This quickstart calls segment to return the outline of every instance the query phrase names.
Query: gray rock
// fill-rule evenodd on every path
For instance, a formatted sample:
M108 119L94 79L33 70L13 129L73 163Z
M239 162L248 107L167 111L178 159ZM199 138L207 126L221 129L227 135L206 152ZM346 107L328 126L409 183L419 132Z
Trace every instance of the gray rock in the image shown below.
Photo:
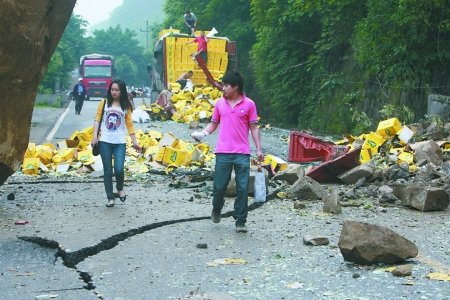
M403 163L399 165L395 164L384 170L384 178L391 181L395 181L401 179L405 179L409 178L410 174L409 168L408 164L404 163Z
M351 188L345 192L344 196L346 197L344 198L351 199L357 199L358 197L358 193L357 195L355 187L353 187Z
M363 178L358 179L354 185L356 186L354 187L361 187L365 184L367 179L365 178L367 177L363 177Z
M393 186L393 191L394 195L398 197L402 201L402 205L412 207L423 212L428 211L436 211L445 210L449 206L450 202L450 198L449 194L445 190L441 188L431 187L427 187L416 185L407 185L401 184Z
M442 172L448 176L450 176L450 161L448 161L446 162L441 165L442 171Z
M328 245L329 243L329 239L320 235L305 235L303 238L303 243L306 245L311 245L315 246Z
M305 176L305 172L303 167L301 165L297 164L289 164L287 169L283 171L276 174L272 179L273 180L282 180L287 182L291 185L295 183L298 179L302 178Z
M384 185L378 189L378 199L379 203L394 203L399 199L394 195L393 190L390 186Z
M313 200L322 199L326 194L325 189L318 183L310 177L305 176L305 177L299 179L288 189L286 193L289 198L298 198L306 200Z
M400 262L406 259L418 256L418 250L415 244L388 228L376 225L352 221L345 221L339 239L338 246L345 261L353 262L359 264L369 265L370 264L385 263L390 264Z
M414 151L414 156L417 161L424 159L425 160L436 165L439 165L442 161L442 154L441 150L439 146L435 141L431 140L426 140L428 141L418 142L420 143L411 144L410 146Z
M444 128L440 125L436 123L432 123L431 126L430 124L426 130L426 136L431 139L436 141L438 140L442 140L444 136Z
M411 276L412 274L412 265L408 264L407 265L403 265L399 266L391 272L394 276L398 277Z
M369 177L373 175L373 169L370 164L363 164L354 168L339 175L338 178L343 182L347 184L352 184L356 183L359 179Z
M338 192L334 192L330 194L329 194L324 197L323 198L324 205L323 206L323 212L328 213L336 214L340 214L342 211L339 199L339 195Z
M298 200L294 201L294 209L305 209L306 207L306 205L305 204Z

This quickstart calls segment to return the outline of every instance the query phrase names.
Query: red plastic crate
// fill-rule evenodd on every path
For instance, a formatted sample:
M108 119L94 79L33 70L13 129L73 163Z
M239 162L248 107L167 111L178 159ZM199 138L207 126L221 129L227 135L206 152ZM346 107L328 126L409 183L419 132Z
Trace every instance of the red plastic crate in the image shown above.
M354 150L346 153L332 160L325 162L318 166L314 167L305 174L311 178L320 183L336 183L340 182L337 176L359 165L360 163L359 159L361 148L358 148Z
M290 139L288 159L289 162L302 162L325 161L329 160L338 152L342 152L340 148L339 150L334 143L328 142L315 137L304 131L291 131L290 135Z

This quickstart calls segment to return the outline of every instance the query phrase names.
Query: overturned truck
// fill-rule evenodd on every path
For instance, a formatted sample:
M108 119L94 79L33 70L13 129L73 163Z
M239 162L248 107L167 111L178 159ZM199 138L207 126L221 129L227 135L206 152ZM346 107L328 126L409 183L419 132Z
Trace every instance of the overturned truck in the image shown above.
M221 88L216 79L228 70L236 70L237 67L236 42L232 41L225 37L208 37L208 41L207 62L204 62L201 56L195 56L197 48L197 44L191 43L195 38L185 34L181 34L176 30L162 30L159 35L159 39L155 46L154 56L155 60L153 64L149 69L150 75L152 93L157 95L163 90L168 89L176 82L180 75L189 71L193 72L192 81L194 85L204 85L209 84Z

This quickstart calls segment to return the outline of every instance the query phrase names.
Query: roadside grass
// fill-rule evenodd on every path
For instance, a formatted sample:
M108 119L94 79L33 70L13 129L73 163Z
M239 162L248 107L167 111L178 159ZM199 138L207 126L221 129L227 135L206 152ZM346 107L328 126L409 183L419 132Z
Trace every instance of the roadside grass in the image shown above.
M57 97L56 101L52 101L44 100L37 101L34 103L34 107L45 108L45 107L56 108L60 108L61 102L61 97Z

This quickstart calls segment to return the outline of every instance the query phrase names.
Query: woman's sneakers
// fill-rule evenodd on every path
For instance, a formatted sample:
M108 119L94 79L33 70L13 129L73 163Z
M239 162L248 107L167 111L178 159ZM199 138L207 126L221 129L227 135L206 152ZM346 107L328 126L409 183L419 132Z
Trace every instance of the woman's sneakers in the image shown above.
M108 207L113 207L115 203L114 199L108 199L108 201L106 205Z

